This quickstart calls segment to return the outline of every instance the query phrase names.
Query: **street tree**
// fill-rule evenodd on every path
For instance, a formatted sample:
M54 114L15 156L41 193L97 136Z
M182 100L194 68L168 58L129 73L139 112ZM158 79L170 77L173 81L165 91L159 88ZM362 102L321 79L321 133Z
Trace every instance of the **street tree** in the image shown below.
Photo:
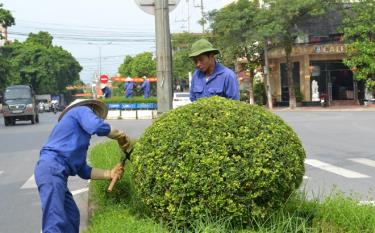
M211 26L218 45L222 53L222 61L225 65L234 67L237 63L237 59L245 57L247 61L246 65L246 69L250 71L249 94L249 100L251 104L255 104L254 97L253 86L254 70L260 65L261 61L259 54L261 53L262 46L259 42L262 38L258 36L256 29L256 16L259 10L259 6L257 1L240 0L227 6L218 11L211 11L209 14L209 18L211 22Z
M285 51L286 69L286 74L288 82L289 100L289 107L292 109L296 107L296 99L294 83L292 74L293 64L291 57L292 49L298 36L299 36L301 32L298 27L299 22L306 17L322 15L332 6L330 0L265 0L265 6L259 13L257 18L259 33L265 36L269 40L271 41L274 46L282 47Z
M119 69L119 73L124 76L139 77L147 76L146 77L152 76L156 76L156 61L153 57L153 54L150 52L145 52L136 55L133 57L129 56L129 55L125 57L124 62L124 63L120 65Z
M2 52L0 48L0 90L2 90L7 86L9 82L8 77L12 76L11 75L11 65L9 61L3 56L2 57Z
M124 61L120 66L118 70L120 75L124 76L125 77L131 76L132 70L132 66L131 66L133 59L133 57L129 55L127 55L124 60Z
M65 91L66 86L70 85L79 80L79 72L83 69L72 55L61 47L52 45L52 36L45 32L41 32L36 34L31 33L25 42L16 41L3 47L1 57L9 61L12 70L7 75L7 80L10 80L8 84L27 84L32 85L35 91L40 94L45 93L60 93Z
M0 4L0 25L4 28L5 32L5 35L2 35L0 32L0 39L5 39L5 41L7 41L7 37L6 39L7 33L7 28L13 25L15 25L15 20L10 11L3 8L3 4L1 2ZM2 38L3 37L5 38Z
M27 40L26 38L26 43L31 44L40 45L48 49L48 48L52 47L52 44L53 38L48 32L44 32L42 31L36 34L34 33L31 33L29 34Z
M6 52L1 48L0 49L0 90L4 89L6 86L9 80L7 79L11 74L11 66L10 62L6 59L4 55L2 55ZM0 3L0 24L2 28L3 28L5 32L4 35L0 32L0 40L3 39L7 42L7 28L15 24L15 20L10 11L3 8L3 4Z
M367 90L373 94L375 89L375 23L375 2L372 0L361 0L352 4L351 12L349 11L343 21L342 31L344 34L344 42L347 44L346 49L346 58L344 59L344 63L353 70L355 79L365 81Z

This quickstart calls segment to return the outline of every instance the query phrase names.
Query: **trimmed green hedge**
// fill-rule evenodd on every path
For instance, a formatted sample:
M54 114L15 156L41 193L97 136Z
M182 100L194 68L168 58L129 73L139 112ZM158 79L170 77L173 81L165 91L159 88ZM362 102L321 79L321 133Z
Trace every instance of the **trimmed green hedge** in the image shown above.
M305 152L298 137L290 127L279 117L260 107L218 97L202 98L196 102L176 109L166 113L154 122L152 126L147 129L136 145L132 156L133 170L132 174L135 186L144 203L152 210L154 217L182 225L187 225L197 219L201 219L209 216L220 219L228 219L232 222L244 224L248 223L250 219L269 216L273 211L283 205L291 193L299 187L304 173L304 164Z
M99 99L103 102L107 104L112 103L157 103L157 98L155 97L146 98L138 96L130 98L121 97L117 96L114 97L106 99Z

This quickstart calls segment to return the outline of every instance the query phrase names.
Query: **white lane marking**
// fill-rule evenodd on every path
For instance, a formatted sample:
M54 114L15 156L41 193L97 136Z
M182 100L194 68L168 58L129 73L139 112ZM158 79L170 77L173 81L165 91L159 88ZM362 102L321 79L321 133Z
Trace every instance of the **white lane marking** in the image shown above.
M0 171L0 174L1 176L4 172L5 171Z
M370 159L364 158L352 158L348 160L365 165L372 167L374 167L375 169L375 161Z
M37 188L37 186L35 182L35 178L33 174L23 185L20 189L28 189Z
M309 179L309 177L307 176L303 176L303 179Z
M339 167L317 160L313 159L306 159L305 162L307 164L320 169L348 178L369 178L369 176L353 171Z
M76 195L80 194L81 193L86 192L90 189L88 188L81 188L83 189L76 190L71 192L73 196Z
M370 205L375 207L375 201L361 201L360 200L359 205Z

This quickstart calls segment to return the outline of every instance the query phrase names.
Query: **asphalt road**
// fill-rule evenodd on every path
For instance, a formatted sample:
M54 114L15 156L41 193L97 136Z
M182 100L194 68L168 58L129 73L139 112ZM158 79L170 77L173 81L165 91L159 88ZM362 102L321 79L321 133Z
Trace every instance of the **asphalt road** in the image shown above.
M337 112L332 111L328 112L276 112L276 114L282 117L296 132L302 141L304 147L307 154L307 158L305 162L306 174L303 187L306 191L309 197L320 197L328 195L335 189L342 191L348 195L352 193L358 198L365 201L370 201L375 199L375 115L375 111L351 112Z
M310 197L319 197L329 194L334 187L348 194L352 192L358 193L360 200L370 200L375 199L374 189L375 185L375 154L374 149L375 127L375 112L275 112L280 116L296 131L302 141L307 154L306 166L306 175L303 186ZM38 194L32 177L34 166L38 158L40 149L44 143L57 120L58 115L43 112L40 116L40 124L32 125L28 122L19 123L15 126L5 127L2 119L0 119L0 210L0 233L39 233L41 229L41 212ZM87 182L73 176L69 181L70 190L75 193L74 197L81 210L81 224L84 228L87 218ZM109 121L114 127L124 130L133 138L140 136L145 128L151 124L151 120L125 120L123 121ZM92 141L92 146L106 138L94 137Z
M33 125L28 122L17 122L16 126L5 127L2 116L0 120L0 223L0 233L37 233L41 232L41 211L38 193L33 176L32 177L35 164L39 156L39 150L46 141L58 118L58 114L48 113L40 114L40 123ZM88 182L77 177L69 177L69 188L72 192L81 212L81 226L85 228L87 221L87 190ZM138 137L151 122L150 120L142 120L140 121L107 121L115 127L126 131L130 137L134 138ZM91 146L103 140L107 140L107 137L98 137L94 136L91 142Z

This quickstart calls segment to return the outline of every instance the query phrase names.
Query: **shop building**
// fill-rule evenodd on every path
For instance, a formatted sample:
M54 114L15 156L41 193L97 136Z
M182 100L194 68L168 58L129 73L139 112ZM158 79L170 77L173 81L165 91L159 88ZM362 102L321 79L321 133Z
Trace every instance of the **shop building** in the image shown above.
M343 63L346 47L342 40L342 34L340 34L338 29L342 21L342 17L340 13L336 12L330 12L324 16L304 19L297 27L301 32L301 36L297 38L297 42L293 47L291 56L293 63L293 77L295 85L295 90L299 91L301 95L303 105L319 105L322 98L330 105L355 105L360 103L364 97L364 83L356 81L353 77L353 71ZM285 52L283 48L270 48L269 54L270 76L272 93L273 97L279 105L288 105L289 98L288 85L286 74ZM318 91L318 101L316 97Z

